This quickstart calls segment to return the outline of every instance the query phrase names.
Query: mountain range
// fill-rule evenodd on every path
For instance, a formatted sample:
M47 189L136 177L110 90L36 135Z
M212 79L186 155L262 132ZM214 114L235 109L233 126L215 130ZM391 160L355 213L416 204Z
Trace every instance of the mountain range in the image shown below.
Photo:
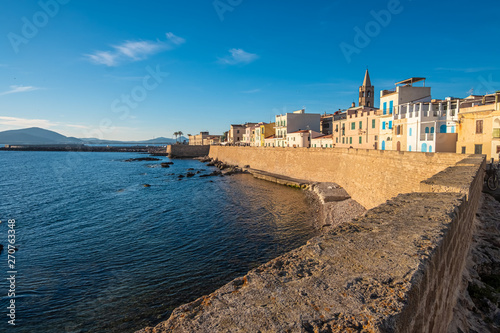
M0 132L0 144L19 145L62 145L105 144L111 145L116 144L171 144L176 142L175 139L161 137L153 139L141 141L127 141L107 140L103 140L95 138L82 138L68 137L53 131L35 127L16 130L9 130ZM189 139L183 136L182 136L177 139L177 141L182 142Z

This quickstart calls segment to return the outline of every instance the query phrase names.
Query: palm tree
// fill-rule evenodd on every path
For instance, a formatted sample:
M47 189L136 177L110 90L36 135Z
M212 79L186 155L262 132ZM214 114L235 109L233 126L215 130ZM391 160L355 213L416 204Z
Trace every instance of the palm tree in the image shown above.
M178 131L177 133L180 138L184 133L182 131Z
M177 142L177 138L179 134L179 132L174 132L173 134L175 137Z

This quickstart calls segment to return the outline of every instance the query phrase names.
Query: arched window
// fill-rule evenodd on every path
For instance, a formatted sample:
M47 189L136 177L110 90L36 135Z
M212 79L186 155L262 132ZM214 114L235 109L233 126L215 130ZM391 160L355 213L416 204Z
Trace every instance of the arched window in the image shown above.
M432 146L429 146L429 152L432 152Z
M432 134L435 132L434 127L431 127L430 132Z
M408 151L411 152L412 150L412 146L410 144L409 149Z
M422 143L421 150L421 152L427 152L427 144L426 143Z
M429 127L426 127L425 129L425 133L429 133Z
M440 133L446 133L446 126L447 128L446 124L442 124L440 127Z
M386 145L384 140L383 139L381 146L381 150L385 150L385 145Z
M363 90L362 94L362 97L365 97L365 92Z
M367 97L371 97L371 91L368 91L367 93Z

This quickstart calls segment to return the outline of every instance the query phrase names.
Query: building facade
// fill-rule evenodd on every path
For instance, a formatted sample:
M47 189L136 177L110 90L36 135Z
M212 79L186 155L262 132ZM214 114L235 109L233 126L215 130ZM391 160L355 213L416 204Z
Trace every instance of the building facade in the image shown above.
M320 114L311 114L305 113L305 109L295 111L292 113L287 113L275 116L275 146L280 147L287 147L288 143L287 134L301 130L311 130L316 132L320 132Z
M456 143L456 152L464 154L485 154L488 160L492 158L498 161L500 150L500 92L482 96L471 96L465 99L462 104L459 115L458 132L458 139Z

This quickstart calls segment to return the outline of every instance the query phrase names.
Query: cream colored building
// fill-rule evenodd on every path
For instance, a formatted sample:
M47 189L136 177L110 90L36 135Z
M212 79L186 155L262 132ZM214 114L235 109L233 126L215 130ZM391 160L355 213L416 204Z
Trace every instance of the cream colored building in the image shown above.
M289 143L287 139L288 133L295 132L301 130L311 130L316 132L320 132L320 114L311 114L305 113L305 109L301 109L291 113L287 113L275 116L275 146L280 147L286 147Z
M488 161L492 158L498 161L498 156L500 152L500 92L482 96L470 96L463 101L460 110L458 128L458 139L456 145L456 152L464 154L485 154Z
M425 87L425 78L419 77L412 77L412 78L395 83L395 88L391 90L381 90L380 95L381 115L379 116L380 130L379 138L381 150L397 150L399 148L406 146L401 137L394 144L394 114L398 109L400 104L431 102L431 87ZM398 119L397 125L405 134L406 130L406 119ZM414 85L419 82L423 82L423 86L416 86Z
M333 134L328 134L330 135L325 135L314 138L311 141L311 147L316 148L334 148L335 146L334 141Z

